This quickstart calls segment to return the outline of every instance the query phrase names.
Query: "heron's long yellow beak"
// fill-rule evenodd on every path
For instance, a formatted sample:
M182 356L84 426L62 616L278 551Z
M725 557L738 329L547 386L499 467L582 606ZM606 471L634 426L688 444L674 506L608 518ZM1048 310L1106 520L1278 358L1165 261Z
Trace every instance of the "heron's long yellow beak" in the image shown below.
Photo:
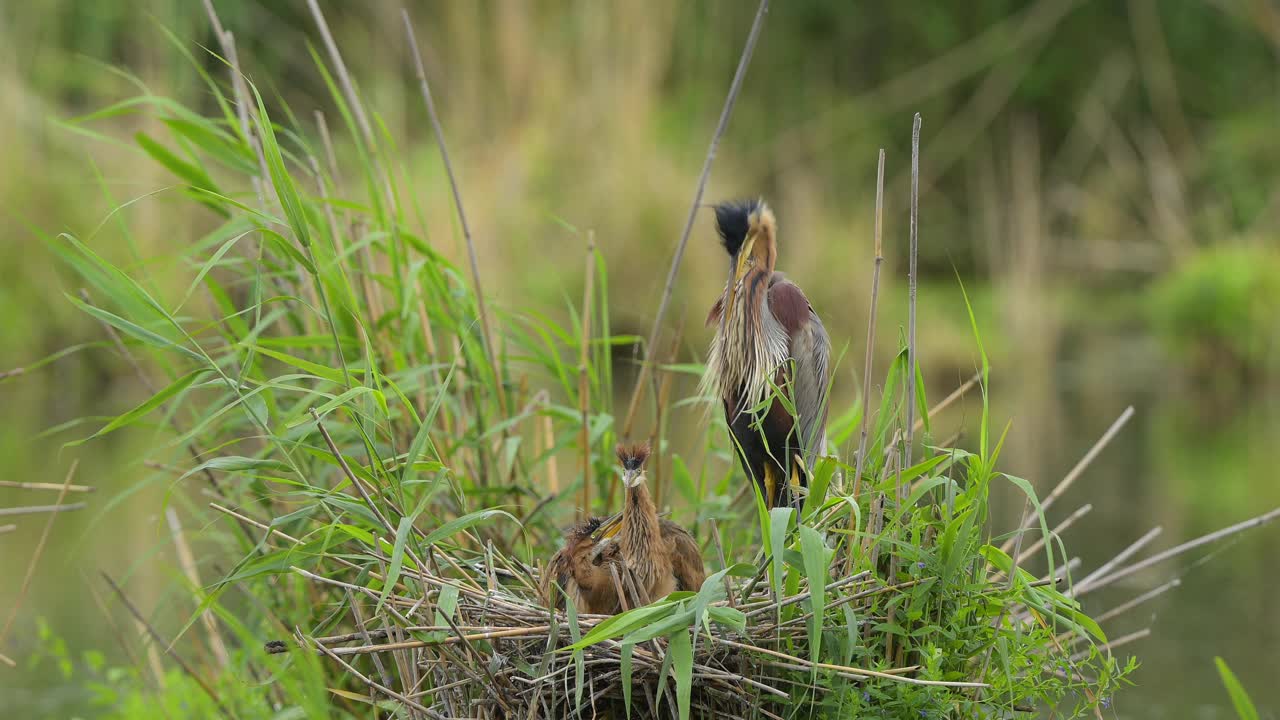
M745 240L736 257L736 263L728 297L728 301L724 309L726 318L732 312L735 307L736 294L750 265L753 247L756 239L756 231L749 231Z
M756 240L756 232L750 231L747 237L737 256L737 261L734 279L736 285L741 282L746 273L751 261L754 244Z

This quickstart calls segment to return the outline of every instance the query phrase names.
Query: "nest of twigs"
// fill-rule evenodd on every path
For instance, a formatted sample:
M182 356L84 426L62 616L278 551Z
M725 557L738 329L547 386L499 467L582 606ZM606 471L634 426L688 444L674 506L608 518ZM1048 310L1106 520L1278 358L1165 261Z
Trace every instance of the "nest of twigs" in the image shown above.
M298 647L311 648L346 668L377 693L432 718L510 718L613 717L630 703L638 717L677 716L684 702L693 717L783 717L769 709L770 704L789 704L812 690L815 671L857 682L873 678L903 683L958 688L980 688L982 683L932 681L914 678L915 666L875 670L813 662L778 648L806 648L812 612L807 612L810 590L776 597L762 578L711 577L701 596L685 593L621 616L577 614L571 609L550 613L537 591L537 570L520 567L489 569L482 562L451 564L454 578L416 572L404 581L428 591L422 600L390 593L384 604L380 628L324 637L295 636ZM884 617L873 613L892 593L903 592L918 581L888 587L867 571L826 584L826 609L845 605L860 619L855 630L861 636ZM610 638L575 649L575 643L594 634L608 636L654 624L653 619L687 627L684 635ZM314 580L378 598L377 592L294 568ZM400 691L389 687L388 662L408 680ZM706 598L705 622L689 629L700 597ZM357 670L359 656L373 656L373 673ZM287 652L288 643L272 640L265 649L272 653ZM677 671L686 662L691 683L685 687ZM741 626L721 622L726 617L742 619Z

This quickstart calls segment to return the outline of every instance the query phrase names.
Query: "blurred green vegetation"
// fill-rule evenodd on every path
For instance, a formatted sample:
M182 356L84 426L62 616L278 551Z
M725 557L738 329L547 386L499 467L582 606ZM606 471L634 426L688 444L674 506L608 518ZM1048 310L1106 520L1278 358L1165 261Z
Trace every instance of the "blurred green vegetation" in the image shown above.
M1135 485L1144 503L1121 502L1106 530L1132 526L1135 513L1180 528L1207 528L1255 509L1276 430L1277 266L1272 249L1280 231L1279 15L1269 3L1052 0L917 4L811 1L774 4L714 171L708 199L763 193L782 221L782 269L802 283L840 347L859 355L867 310L875 150L888 150L885 302L878 367L891 357L904 302L905 206L910 115L923 112L921 348L933 393L944 393L973 372L974 358L954 280L958 272L973 293L1017 428L1008 453L1028 477L1063 471L1131 397L1157 418L1103 492ZM532 308L563 321L566 299L581 297L581 259L588 229L610 267L615 331L645 333L705 149L752 14L749 5L733 1L621 3L496 1L422 4L412 9L471 214L489 291L500 308ZM166 128L142 114L107 117L79 126L116 143L69 130L62 121L103 109L145 88L210 113L214 101L165 34L168 30L219 79L226 70L199 47L217 48L201 3L181 0L138 3L53 0L0 6L0 217L0 373L81 343L99 344L0 383L9 421L0 426L0 469L11 478L59 481L69 456L56 450L66 436L41 432L86 417L80 432L147 396L126 362L103 348L101 329L57 293L77 289L40 240L69 229L123 268L144 268L166 294L186 289L175 253L213 229L218 218L172 196L179 180L141 155L134 133L174 142ZM394 170L410 179L429 234L450 259L461 259L446 186L420 105L395 3L358 3L321 2L356 81L400 147ZM314 142L313 108L338 118L306 50L320 39L301 0L238 0L215 3L250 79L294 109ZM59 567L70 554L127 570L158 597L167 579L144 568L164 524L157 512L166 492L142 491L87 530L87 518L61 517L47 555ZM684 355L699 358L708 336L698 326L722 279L722 261L704 218L691 243L672 308L688 321ZM154 438L132 431L77 453L106 492L93 500L99 508L141 472L131 462ZM85 607L57 602L59 583L79 582L78 567L37 585L38 606L57 627L84 628ZM1196 648L1162 644L1162 680L1139 673L1138 682L1185 694L1199 671L1173 662ZM7 542L0 570L15 576L41 527L25 521ZM49 716L58 716L55 694L7 679L0 684ZM1263 549L1236 553L1239 572L1216 578L1262 592L1247 576ZM1236 668L1264 706L1267 699L1260 662ZM851 362L836 381L837 404L850 402L858 386ZM973 407L960 405L949 422L972 431ZM621 364L617 385L630 388L629 366ZM350 162L355 150L339 139L338 156ZM5 493L0 504L27 502L29 497ZM1130 539L1095 533L1119 546ZM1 608L17 591L3 588Z

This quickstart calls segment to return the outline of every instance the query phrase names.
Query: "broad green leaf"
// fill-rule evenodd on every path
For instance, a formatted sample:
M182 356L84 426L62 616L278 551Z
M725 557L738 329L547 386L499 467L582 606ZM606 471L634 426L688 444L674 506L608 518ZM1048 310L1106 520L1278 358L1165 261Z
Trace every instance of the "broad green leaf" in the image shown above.
M375 608L375 613L380 612L394 586L398 582L404 559L407 540L411 534L415 517L411 516L405 516L400 519L397 528L389 566L385 578L382 591Z
M706 615L707 608L713 603L723 599L727 596L724 580L725 576L744 577L751 577L756 569L748 563L738 563L715 573L706 578L693 600L694 624L702 624L710 631Z
M801 517L807 519L813 516L815 509L821 507L825 502L830 485L838 465L834 458L822 457L817 460L816 467L807 469L810 474L810 479L807 493L804 499Z
M218 189L205 170L199 166L185 161L143 132L137 132L134 139L142 149L161 165L176 175L192 187L210 193L219 193ZM229 211L223 206L198 195L197 200L224 217L230 217Z
M571 598L566 597L566 610L571 638L575 642L571 645L573 658L575 665L575 702L579 707L582 702L582 694L585 682L585 669L584 654L580 646L584 642L585 638L580 637L581 633L576 606Z
M441 381L439 390L430 408L418 429L410 446L406 460L405 466L401 474L401 484L405 485L411 482L414 476L414 465L425 449L430 444L430 430L434 425L435 419L451 385L457 365L456 358L446 377ZM440 454L432 449L438 460Z
M281 352L269 349L259 344L246 346L254 351L339 385L345 384L345 379L341 371Z
M709 618L720 624L738 631L743 631L746 626L746 617L743 612L734 608L722 606L713 606L708 609L707 613Z
M187 373L136 407L114 418L99 430L88 438L68 443L66 447L74 447L107 434L121 427L129 425L150 413L166 401L185 390L197 379L209 371L201 369Z
M222 163L242 173L249 174L257 174L256 160L251 149L243 143L224 132L211 123L199 122L170 118L161 119L171 130L180 135Z
M1215 657L1214 660L1223 684L1226 689L1240 720L1259 720L1259 714L1251 699L1235 675L1221 657Z
M304 247L311 246L310 232L305 210L292 177L285 166L283 156L271 122L262 99L256 87L249 84L256 100L258 112L256 119L264 155L273 186L279 199L298 242Z
M316 414L322 418L334 410L347 404L355 398L367 394L371 394L377 397L381 397L382 393L375 389L364 386L358 386L344 392L315 409ZM313 420L309 412L305 417L288 423L286 427L291 429L305 424Z
M772 555L771 583L776 598L781 598L783 594L784 562L785 539L793 509L788 507L777 507L770 510L770 528Z
M487 520L492 517L503 516L510 519L518 525L519 521L508 512L494 509L486 509L458 517L446 523L428 534L423 541L423 544L429 546L448 538L461 531Z
M671 636L669 644L669 651L672 656L676 687L677 703L680 720L688 720L690 713L693 659L688 629L680 629Z
M86 304L79 299L69 294L64 295L81 310L110 325L130 336L149 345L162 349L175 349L190 358L204 363L205 359L198 353L174 341L103 309L93 305Z
M613 616L599 623L584 636L566 649L577 650L607 640L620 637L636 629L650 624L658 618L669 615L677 610L676 603L667 601L661 601L653 604L633 609Z
M209 272L218 265L229 250L243 238L249 235L251 231L245 231L235 235L224 242L212 256L201 267L196 276L190 284L182 300L178 305L179 309L186 304Z
M179 482L195 474L207 470L224 472L255 471L276 471L284 473L292 473L292 468L287 464L276 460L244 457L240 456L220 456L211 459L187 471L179 478Z
M647 626L630 633L625 637L629 641L638 643L661 637L665 637L677 631L686 629L693 624L694 617L692 609L685 609L681 606L676 606L676 612Z
M809 622L809 632L810 660L815 663L819 661L826 602L827 549L822 536L817 530L802 524L799 528L799 534L805 572L809 582L813 615Z
M627 720L631 718L632 685L632 658L634 647L634 643L623 643L620 649L620 664L621 680L624 698L624 706Z

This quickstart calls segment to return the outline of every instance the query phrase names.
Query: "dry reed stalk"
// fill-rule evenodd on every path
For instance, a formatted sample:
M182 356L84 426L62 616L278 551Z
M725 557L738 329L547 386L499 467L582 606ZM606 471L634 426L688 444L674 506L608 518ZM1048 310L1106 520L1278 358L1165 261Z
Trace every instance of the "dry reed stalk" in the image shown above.
M233 718L219 696L207 680L200 675L176 652L171 643L165 641L155 628L151 625L123 591L105 571L101 575L132 616L144 629L153 642L152 648L164 648L166 654L174 660L185 674L192 679L211 700L224 717Z
M656 451L658 456L653 464L653 475L654 501L658 509L662 508L665 490L670 483L667 472L666 453L661 452L663 439L666 430L665 424L670 406L670 394L675 375L673 371L667 370L662 373L657 396L655 421L649 442ZM668 364L676 363L685 327L686 318L682 316L671 341L670 349L666 356ZM610 484L610 507L612 507L613 497L617 484Z
M62 484L55 504L46 521L36 545L33 551L8 617L3 627L0 631L0 645L4 644L27 594L52 529L53 524L58 514L57 508L66 507L61 504L65 498L79 464L79 460L74 460L67 473Z
M906 431L898 434L903 446L902 451L903 459L896 475L895 492L895 505L898 511L898 528L904 528L906 523L901 520L909 510L905 505L909 488L902 482L902 470L912 467L912 457L916 395L916 381L918 365L917 332L918 260L919 150L922 119L919 112L913 116L912 139L910 214L909 220L908 323L907 397L903 427ZM891 552L889 578L896 580L899 569L899 553ZM886 634L886 658L894 658L894 634ZM896 608L890 610L888 622L895 622Z
M1098 455L1118 433L1134 414L1133 406L1129 406L1117 419L1081 459L1040 503L1040 512L1045 513L1067 489L1071 487ZM1031 527L1031 523L1036 517L1027 506L1024 510L1020 524L1013 535L999 548L1007 554L1018 541L1024 531Z
M240 130L258 162L258 175L250 179L260 205L264 209L268 208L266 199L268 192L274 192L262 146L250 120L250 108L257 106L250 102L247 84L239 63L237 50L233 32L224 29L211 0L204 0L203 4L227 64L236 106L237 118Z
M594 292L594 234L589 232L585 257L584 278L580 334L580 350L578 370L578 394L581 423L580 445L582 456L582 485L579 511L577 516L579 520L591 516L591 483L592 455L590 439L590 389L589 376L590 346L592 334L591 311Z
M0 508L0 516L12 516L32 514L58 513L83 509L87 504L83 502L77 503L49 505L23 506L4 508Z
M460 189L446 145L443 130L430 89L419 47L408 11L402 8L402 16L410 48L413 55L417 77L428 115L450 185L461 228L467 249L469 263L480 322L484 350L496 382L499 407L504 417L508 414L506 400L499 369L493 349L493 341L485 298L482 287L475 245L467 219ZM316 0L308 0L314 6Z
M546 467L549 493L549 497L557 497L560 492L560 484L557 461L554 453L555 443L554 425L550 415L543 415L539 426L541 430L540 435L542 442L541 451L548 454Z
M194 556L184 534L177 514L173 507L167 507L165 513L167 522L181 569L191 587L196 590L203 586L200 579ZM200 620L206 633L210 650L218 668L227 668L230 663L229 653L222 639L213 613L203 609L200 613Z
M1122 579L1147 568L1157 563L1183 554L1191 550L1251 529L1265 525L1280 517L1280 507L1263 514L1211 533L1199 537L1159 553L1123 569L1101 578L1092 583L1089 587L1078 594L1108 586Z
M681 236L676 248L650 334L643 350L644 356L623 424L622 439L629 438L640 400L652 370L652 359L682 260L705 190L720 141L727 128L729 119L741 88L769 6L769 0L761 0L732 81L705 159Z
M1073 597L1086 591L1091 584L1125 562L1142 548L1151 542L1162 533L1162 527L1156 526L1115 556L1082 579L1071 589L1070 593Z
M909 296L907 398L904 427L910 429L914 428L916 392L916 378L919 360L918 355L916 322L918 287L918 229L920 168L919 163L919 150L922 119L920 113L916 113L913 118L912 137L910 212L909 229L909 257L908 290ZM912 439L910 431L903 439L905 443L903 468L912 467ZM901 484L898 485L898 500L900 504L905 498Z
M93 486L81 485L66 485L58 483L24 482L6 481L0 481L0 487L30 490L53 490L80 493L96 492L97 488Z
M874 229L874 260L872 276L872 284L864 365L864 369L861 401L863 405L859 444L855 462L855 476L853 488L853 497L858 497L860 493L868 435L868 426L871 409L870 398L878 303L880 273L884 261L882 239L885 152L883 148L878 152Z

